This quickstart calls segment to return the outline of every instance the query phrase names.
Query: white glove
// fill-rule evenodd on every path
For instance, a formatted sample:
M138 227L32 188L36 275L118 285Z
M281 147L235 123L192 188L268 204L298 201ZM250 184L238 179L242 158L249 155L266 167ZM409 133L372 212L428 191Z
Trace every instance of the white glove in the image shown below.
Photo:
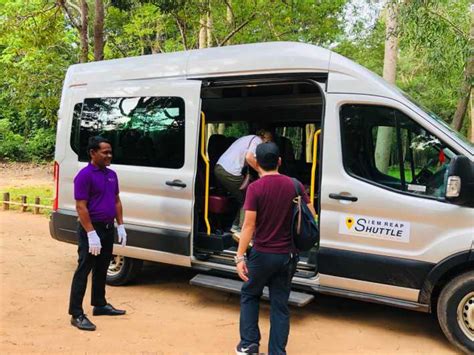
M89 253L90 253L95 256L99 255L101 251L101 244L100 239L98 235L95 230L92 231L87 233L89 248Z
M118 242L121 243L122 246L125 246L127 241L127 234L124 225L122 224L123 225L118 225L117 228L118 238Z

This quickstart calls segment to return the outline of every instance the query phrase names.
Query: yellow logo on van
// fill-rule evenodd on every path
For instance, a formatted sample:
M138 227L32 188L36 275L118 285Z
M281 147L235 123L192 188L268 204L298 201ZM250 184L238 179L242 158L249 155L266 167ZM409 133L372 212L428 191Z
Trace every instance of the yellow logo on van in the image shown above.
M352 227L354 223L354 218L352 217L346 217L345 222L348 230L349 228L349 231Z
M348 215L340 215L339 222L339 234L380 239L399 242L408 243L410 240L410 222L374 217L376 216Z

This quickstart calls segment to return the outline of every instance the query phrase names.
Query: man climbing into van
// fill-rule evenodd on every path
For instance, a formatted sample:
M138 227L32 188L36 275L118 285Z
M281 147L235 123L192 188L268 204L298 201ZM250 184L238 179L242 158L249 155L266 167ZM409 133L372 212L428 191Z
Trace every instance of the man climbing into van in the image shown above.
M239 235L243 220L243 214L242 207L244 200L244 189L243 184L245 177L243 173L244 167L250 167L256 170L257 166L255 157L256 147L263 142L268 142L273 140L273 136L271 132L262 129L257 131L256 135L250 135L244 136L236 140L222 155L219 159L214 170L215 176L218 181L230 194L236 201L238 207L238 211L232 225L231 231ZM247 174L249 173L247 168Z
M241 291L240 336L240 341L236 349L237 354L259 354L260 331L258 326L259 308L259 301L265 286L269 287L271 309L270 310L270 320L271 326L268 350L269 354L285 354L289 331L289 316L288 301L291 289L291 281L296 270L298 255L293 242L291 231L291 226L293 207L293 200L296 196L295 186L292 178L278 173L278 169L281 164L278 147L275 143L269 142L257 146L256 151L257 170L261 178L249 185L244 203L245 217L237 253L235 260L239 277L244 281ZM307 195L303 193L302 198L315 217L315 211ZM253 248L247 252L250 241L254 238ZM300 191L305 191L300 182Z

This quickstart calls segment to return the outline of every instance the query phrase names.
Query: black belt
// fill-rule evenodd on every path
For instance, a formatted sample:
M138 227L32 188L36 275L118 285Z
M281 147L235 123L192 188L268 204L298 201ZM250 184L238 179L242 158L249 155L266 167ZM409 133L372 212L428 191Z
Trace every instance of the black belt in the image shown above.
M96 222L92 222L92 224L98 227L102 227L106 229L110 229L114 228L114 222L103 222L100 221Z

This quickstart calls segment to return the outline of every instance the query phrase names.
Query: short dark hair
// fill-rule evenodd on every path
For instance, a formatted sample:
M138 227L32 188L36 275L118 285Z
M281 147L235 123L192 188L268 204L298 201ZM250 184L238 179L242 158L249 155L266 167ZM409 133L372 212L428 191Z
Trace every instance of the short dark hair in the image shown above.
M106 143L110 145L111 145L111 142L107 139L100 136L91 136L88 141L87 152L90 158L91 156L90 151L92 150L97 151L99 148L100 150L100 144L102 143Z
M262 169L266 171L271 171L277 169L280 155L278 146L272 142L268 142L266 143L262 143L257 146L256 151L256 158L257 162Z

